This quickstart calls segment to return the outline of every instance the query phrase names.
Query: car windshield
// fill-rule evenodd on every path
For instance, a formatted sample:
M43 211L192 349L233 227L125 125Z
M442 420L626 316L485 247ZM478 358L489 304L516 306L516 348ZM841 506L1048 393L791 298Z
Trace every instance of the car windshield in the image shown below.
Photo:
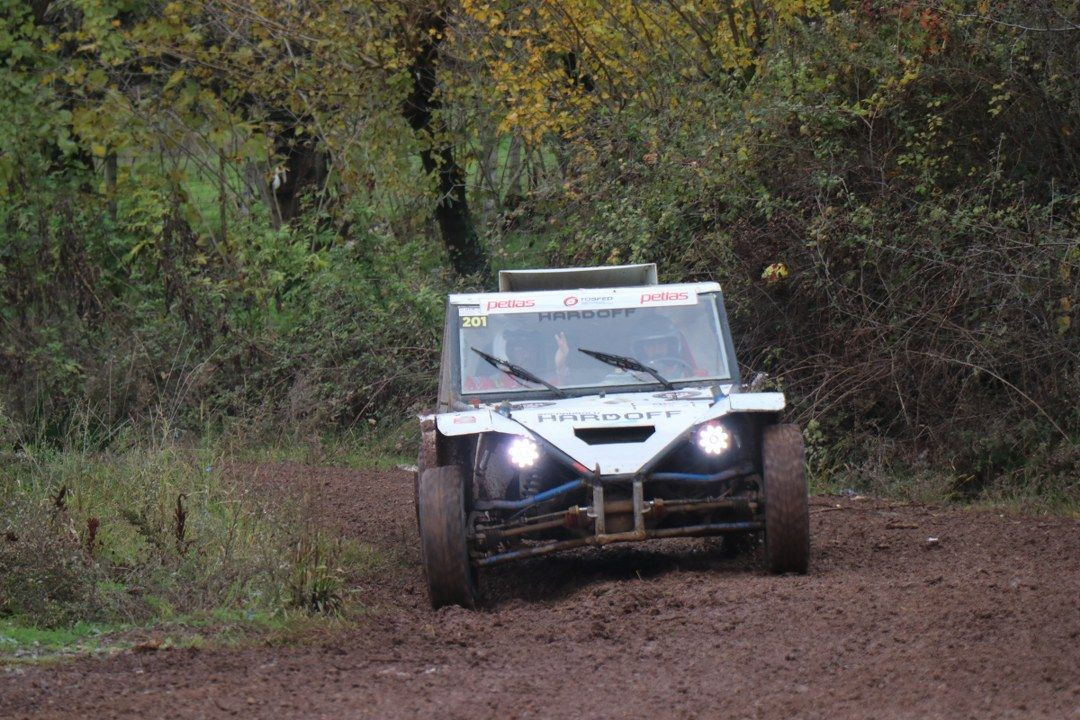
M580 350L631 358L650 368L670 383L729 379L730 375L715 294L702 294L691 303L656 307L611 307L592 309L487 312L479 305L456 305L462 393L521 392L544 390L541 385L516 378L492 366L480 353L507 361L560 388L575 389L659 383L650 373L620 369Z

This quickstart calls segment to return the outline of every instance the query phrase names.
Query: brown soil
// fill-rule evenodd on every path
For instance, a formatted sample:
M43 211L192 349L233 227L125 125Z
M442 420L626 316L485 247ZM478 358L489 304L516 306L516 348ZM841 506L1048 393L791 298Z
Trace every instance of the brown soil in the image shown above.
M317 489L329 516L343 529L401 560L353 588L373 607L352 629L290 646L124 653L43 667L12 666L0 675L0 718L138 717L457 718L639 717L656 718L1080 718L1080 522L860 500L814 499L811 511L813 554L809 576L772 577L764 572L760 550L739 560L724 559L713 543L690 540L592 550L507 566L482 574L486 603L481 611L429 611L418 565L411 476L404 472L366 472L285 465L247 469L260 484Z

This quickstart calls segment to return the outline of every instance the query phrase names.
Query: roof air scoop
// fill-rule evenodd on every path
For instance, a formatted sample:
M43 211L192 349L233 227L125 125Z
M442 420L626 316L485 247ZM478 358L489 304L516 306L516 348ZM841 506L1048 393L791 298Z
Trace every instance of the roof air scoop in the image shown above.
M587 289L658 285L657 269L655 263L642 264L558 269L501 270L499 274L499 292L508 292Z

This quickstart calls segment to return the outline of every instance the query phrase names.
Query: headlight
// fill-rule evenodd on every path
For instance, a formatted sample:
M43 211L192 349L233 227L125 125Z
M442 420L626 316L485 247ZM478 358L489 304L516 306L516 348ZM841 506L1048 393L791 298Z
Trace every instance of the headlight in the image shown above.
M712 455L719 455L731 447L731 436L723 426L717 423L710 423L701 427L697 433L697 443L702 450L707 454Z
M512 441L508 447L508 453L511 463L516 467L522 469L533 466L539 458L540 453L536 442L528 438L518 436Z

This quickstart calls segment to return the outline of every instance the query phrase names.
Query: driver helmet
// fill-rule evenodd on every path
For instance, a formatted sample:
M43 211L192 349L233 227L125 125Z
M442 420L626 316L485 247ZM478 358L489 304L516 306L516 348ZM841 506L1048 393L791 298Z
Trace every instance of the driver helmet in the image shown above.
M533 330L516 329L504 331L502 338L504 349L503 357L513 364L522 365L532 370L546 369L547 349L548 344L542 334Z
M669 319L662 317L657 317L650 320L643 328L643 334L636 337L631 344L633 357L643 362L665 358L681 358L683 345L681 336Z

